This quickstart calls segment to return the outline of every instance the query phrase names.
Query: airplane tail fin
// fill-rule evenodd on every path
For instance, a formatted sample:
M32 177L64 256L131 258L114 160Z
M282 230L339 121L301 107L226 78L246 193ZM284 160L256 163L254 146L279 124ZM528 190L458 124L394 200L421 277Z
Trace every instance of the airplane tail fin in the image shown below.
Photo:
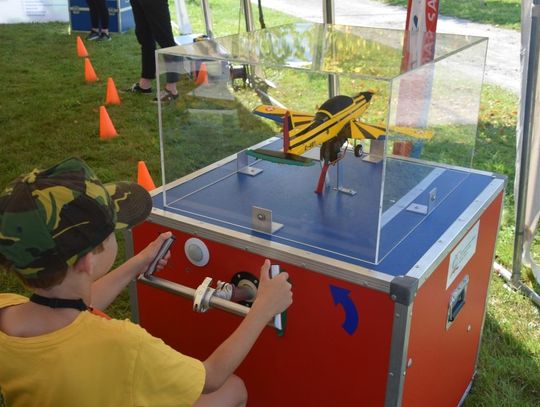
M355 139L377 139L383 136L385 136L386 132L386 128L379 126L369 124L359 121L351 121L351 137Z
M289 111L286 111L283 121L283 150L286 154L290 148L290 144L289 125L289 120L290 116Z
M287 109L281 107L268 105L261 105L256 107L253 111L253 113L259 116L272 120L281 125L283 125L284 119L288 112L288 125L290 130L303 125L308 124L314 119L314 115L306 113L290 111Z

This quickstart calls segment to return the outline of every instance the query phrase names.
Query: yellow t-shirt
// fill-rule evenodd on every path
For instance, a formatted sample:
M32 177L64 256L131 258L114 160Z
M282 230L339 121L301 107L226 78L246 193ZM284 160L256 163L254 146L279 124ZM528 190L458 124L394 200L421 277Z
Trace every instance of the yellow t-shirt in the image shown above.
M83 407L128 406L191 406L201 394L205 380L205 369L201 361L185 356L168 346L161 340L152 336L139 326L128 321L108 320L88 312L82 312L70 325L49 334L26 338L8 336L0 330L0 386L8 407L25 406ZM15 294L0 294L0 308L23 303L29 299Z

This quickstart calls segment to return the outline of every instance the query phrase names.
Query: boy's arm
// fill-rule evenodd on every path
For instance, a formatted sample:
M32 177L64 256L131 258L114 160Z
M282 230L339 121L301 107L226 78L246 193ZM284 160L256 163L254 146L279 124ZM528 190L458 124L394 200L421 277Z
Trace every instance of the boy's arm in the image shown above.
M292 302L291 286L288 282L288 273L281 273L271 280L269 275L270 263L267 259L261 268L260 281L256 299L250 311L239 326L210 356L204 363L206 371L206 380L203 393L207 393L217 390L237 368L249 352L260 334L273 316L286 310Z
M118 267L92 283L92 302L91 306L100 310L103 310L109 306L132 279L136 278L146 270L160 249L164 241L173 234L170 232L166 232L159 235L157 239L136 255L132 257ZM170 252L158 263L157 270L162 269L166 264L170 256Z

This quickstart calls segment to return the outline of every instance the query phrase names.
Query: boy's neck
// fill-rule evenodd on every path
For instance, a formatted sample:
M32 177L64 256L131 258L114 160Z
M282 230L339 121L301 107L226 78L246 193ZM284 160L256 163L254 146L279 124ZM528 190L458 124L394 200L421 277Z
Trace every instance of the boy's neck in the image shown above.
M80 310L71 308L52 308L46 305L42 305L32 302L11 306L6 308L0 309L0 330L11 336L24 337L30 337L42 335L53 332L67 326L73 322L81 312ZM92 298L92 275L81 268L74 268L70 267L68 270L64 279L61 283L47 289L33 289L34 293L46 298L55 298L73 300L81 299L86 305L91 306Z
M42 297L72 300L76 300L81 299L86 304L90 306L91 304L91 281L85 273L68 272L64 280L59 284L47 289L41 289L37 288L33 291Z
M75 309L80 311L84 311L89 309L82 299L72 299L56 298L45 297L35 293L30 296L30 301L34 303L56 309L61 308L68 308Z
M22 304L8 307L0 309L0 330L9 336L20 337L34 337L51 333L70 325L81 313L81 311L69 308L52 308L31 302Z

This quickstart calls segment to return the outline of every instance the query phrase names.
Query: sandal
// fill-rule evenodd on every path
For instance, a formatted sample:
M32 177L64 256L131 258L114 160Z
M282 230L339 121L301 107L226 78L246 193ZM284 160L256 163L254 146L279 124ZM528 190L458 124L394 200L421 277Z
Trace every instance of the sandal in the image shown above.
M177 92L177 94L173 94L173 93L166 89L165 89L159 93L158 97L154 98L152 102L157 103L158 101L163 102L167 102L169 103L177 99L179 95Z
M134 84L129 88L125 90L127 92L142 94L149 94L153 93L151 87L146 89L141 87L140 86L138 82Z

